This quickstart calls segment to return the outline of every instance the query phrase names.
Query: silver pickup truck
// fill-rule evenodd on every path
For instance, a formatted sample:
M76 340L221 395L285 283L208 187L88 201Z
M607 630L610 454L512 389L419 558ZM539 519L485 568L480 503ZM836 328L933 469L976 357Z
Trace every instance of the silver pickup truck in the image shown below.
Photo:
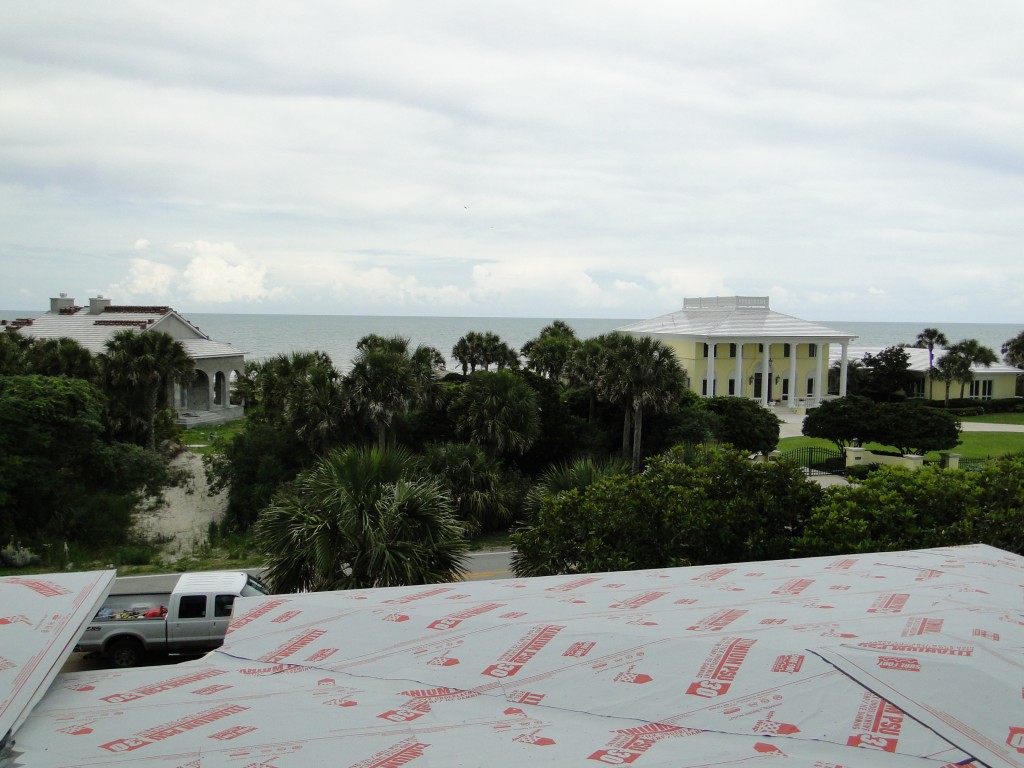
M239 596L267 595L267 589L255 578L243 572L199 572L182 574L170 593L113 594L108 597L81 637L74 650L84 652L103 652L116 667L138 666L148 652L202 653L216 648L223 644L234 601Z

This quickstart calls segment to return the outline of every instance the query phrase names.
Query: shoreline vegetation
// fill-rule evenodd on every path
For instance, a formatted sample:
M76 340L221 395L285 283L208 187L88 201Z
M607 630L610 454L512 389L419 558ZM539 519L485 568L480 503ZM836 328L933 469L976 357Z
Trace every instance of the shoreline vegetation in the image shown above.
M152 563L117 565L118 576L156 574L171 571L238 570L263 566L263 557L253 550L248 536L221 531L219 525L209 526L211 518L220 523L226 503L223 493L215 498L205 497L206 480L204 475L186 482L186 487L173 489L166 496L166 502L153 513L144 513L143 528L156 517L164 524L152 526L160 530L153 539L160 542L161 552ZM954 451L967 458L995 457L1024 451L1024 432L963 432L962 444ZM184 456L197 459L188 463L192 469L202 475L201 457L219 450L244 429L245 419L200 430L190 430L183 434ZM511 546L508 532L490 532L471 542L471 551L505 550ZM782 452L807 447L834 448L829 440L799 436L780 438L777 449ZM1024 425L1024 413L1004 413L962 418L964 423ZM53 568L38 566L20 569L0 568L0 575L47 572ZM191 532L187 536L167 537L175 527ZM83 568L104 568L107 564L97 561L90 564L83 563ZM885 450L885 446L867 444L868 449ZM211 508L218 506L217 513L211 517ZM926 459L937 459L937 454Z
M94 441L71 455L85 490L100 482L94 494L72 493L73 504L52 505L36 535L22 517L9 515L5 531L21 534L49 568L118 568L120 573L264 565L263 560L292 588L332 589L358 576L360 586L445 581L458 576L461 566L447 567L425 549L423 541L452 541L450 561L482 532L519 542L521 533L572 495L643 485L652 465L685 479L705 466L745 468L748 456L801 447L857 444L851 436L896 443L903 454L943 448L967 458L1024 454L1024 432L989 430L984 425L1023 423L1018 397L995 400L983 410L1018 412L974 417L982 407L938 410L900 402L908 388L907 358L884 366L866 355L853 380L864 394L814 409L802 429L827 440L781 436L777 413L743 397L699 397L672 350L654 338L612 334L581 340L564 321L556 321L515 350L494 333L468 333L451 348L462 373L445 372L445 355L436 348L373 334L360 338L351 371L341 374L326 352L296 352L246 366L232 386L231 398L247 404L244 420L182 433L163 393L192 370L173 339L162 357L164 333L118 334L94 367L68 339L62 347L9 343L7 419L23 431L62 440L80 430ZM323 549L330 534L330 551L362 541L340 561L355 564L359 552L389 551L366 569L321 574L324 558L303 565L298 555ZM786 477L752 494L768 516L788 505L778 493L806 494L806 470L786 460ZM77 421L54 418L35 424L25 416L23 389L41 402L62 404ZM93 467L119 478L121 517L104 514L102 476ZM20 440L42 478L48 457L39 440ZM32 485L7 472L14 500L32 500ZM721 476L708 500L734 487ZM786 412L782 417L796 430L804 417ZM865 448L888 454L894 446L866 443ZM10 536L19 558L21 565L28 550ZM386 579L372 572L383 561L390 570ZM160 474L151 466L177 456ZM61 521L77 514L79 530ZM71 398L80 389L88 410ZM960 432L959 423L984 429ZM419 528L439 532L424 539ZM145 380L146 398L135 392Z

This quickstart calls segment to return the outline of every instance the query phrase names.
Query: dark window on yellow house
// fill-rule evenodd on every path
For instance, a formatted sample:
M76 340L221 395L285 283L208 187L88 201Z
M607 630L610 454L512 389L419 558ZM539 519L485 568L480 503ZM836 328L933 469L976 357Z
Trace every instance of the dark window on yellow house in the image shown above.
M729 348L729 358L735 358L737 353L737 345L734 343L730 343Z
M706 342L703 346L703 357L707 358L709 355L709 346Z
M808 358L815 358L817 355L817 344L812 343L808 345Z
M784 349L783 350L783 358L789 358L791 354L791 346L788 342L783 345Z

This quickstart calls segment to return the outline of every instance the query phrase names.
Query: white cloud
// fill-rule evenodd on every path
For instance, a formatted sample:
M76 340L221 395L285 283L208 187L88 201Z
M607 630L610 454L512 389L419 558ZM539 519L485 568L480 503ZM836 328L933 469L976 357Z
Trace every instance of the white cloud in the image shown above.
M120 282L112 284L106 295L118 298L119 303L127 303L129 299L144 297L167 297L171 292L172 287L177 277L177 272L173 267L151 260L139 258L132 258L130 264L128 277Z
M266 288L267 267L257 259L240 251L234 243L210 243L203 240L190 243L177 244L177 248L192 254L182 274L183 285L189 296L196 301L212 303L250 302L270 298L275 292Z
M853 5L667 4L496 2L485 11L460 4L424 6L306 2L258 14L236 0L208 7L192 2L94 7L56 0L42 4L0 4L0 119L5 139L0 145L0 306L44 301L55 285L113 285L124 295L157 297L182 309L318 312L640 316L676 309L687 294L771 294L773 307L799 316L910 317L991 320L1020 318L1024 230L1024 108L1018 38L1024 6L1000 0L984 5L863 2Z

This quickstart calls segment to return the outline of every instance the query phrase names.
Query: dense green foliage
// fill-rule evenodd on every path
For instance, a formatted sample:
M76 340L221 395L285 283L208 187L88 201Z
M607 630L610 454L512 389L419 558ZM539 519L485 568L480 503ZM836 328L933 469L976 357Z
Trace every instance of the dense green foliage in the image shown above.
M980 472L945 470L930 466L916 472L886 466L869 474L863 481L849 486L829 488L809 521L799 548L804 555L882 551L976 543L984 543L1018 553L1024 552L1024 454L992 461Z
M868 374L861 386L861 393L877 400L890 400L901 396L911 388L913 377L909 370L909 355L903 348L894 346L883 349L877 354L866 353L862 359L863 368Z
M744 453L717 448L677 448L651 460L643 474L608 476L582 489L574 488L543 499L536 522L513 533L515 571L522 576L691 565L787 557L793 554L794 543L822 493L816 484L808 483L799 469L789 464L774 462L751 463Z
M874 442L893 446L903 453L923 454L933 451L952 449L959 443L960 421L953 413L914 403L877 403L865 397L851 395L846 397L827 401L809 412L803 423L803 435L831 440L842 449L856 440L862 443Z
M1001 351L1005 363L1015 367L1024 369L1024 330L1012 338L1007 340L1001 347Z
M38 546L66 541L111 545L126 541L132 515L140 491L157 491L168 480L163 463L158 455L131 444L106 441L104 423L106 397L92 384L82 379L30 375L0 377L0 520L0 537Z
M536 520L513 533L515 571L522 576L707 564L790 557L910 549L980 542L1019 553L1024 552L1024 455L1005 457L976 472L928 467L917 472L883 466L856 483L822 489L807 480L797 468L785 463L751 463L739 452L699 449L676 449L651 461L643 474L606 477L583 489L575 488L544 498Z
M707 400L707 407L715 417L712 426L714 436L718 441L729 444L740 450L755 453L767 453L775 449L779 439L780 429L780 421L773 413L760 406L757 402L744 398L717 396Z
M468 550L462 529L453 512L452 498L408 453L374 448L350 448L331 453L280 491L260 517L255 528L256 540L268 556L266 576L275 590L285 592L327 590L453 581L464 573L463 558Z

